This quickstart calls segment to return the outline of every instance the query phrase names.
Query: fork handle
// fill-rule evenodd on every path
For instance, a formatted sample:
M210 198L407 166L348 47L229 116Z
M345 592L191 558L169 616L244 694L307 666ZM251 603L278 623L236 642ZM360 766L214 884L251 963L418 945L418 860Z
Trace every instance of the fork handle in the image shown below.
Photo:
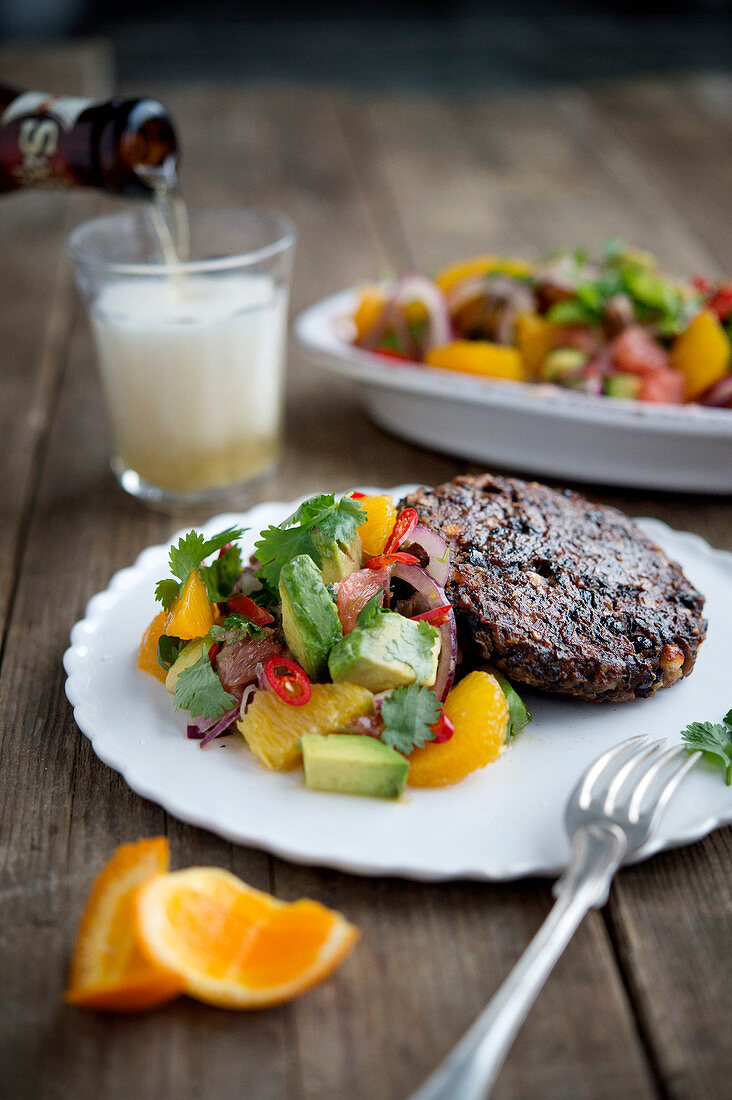
M606 903L612 878L626 853L627 843L624 832L609 824L592 823L580 827L573 836L568 867L554 887L556 902L541 927L512 971L484 1010L443 1063L413 1096L413 1100L483 1100L492 1087L513 1041L544 983L588 910Z

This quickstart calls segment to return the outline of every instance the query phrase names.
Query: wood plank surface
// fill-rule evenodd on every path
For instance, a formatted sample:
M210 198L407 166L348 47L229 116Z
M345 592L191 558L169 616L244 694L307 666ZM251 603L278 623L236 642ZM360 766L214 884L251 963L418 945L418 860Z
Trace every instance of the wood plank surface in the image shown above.
M13 496L0 497L0 594L14 594L0 673L0 747L4 771L0 823L0 983L6 998L0 1033L0 1096L152 1098L404 1098L448 1050L515 962L551 904L548 883L425 885L394 880L372 880L290 865L177 822L129 790L122 779L98 761L76 728L63 695L62 649L87 599L147 544L165 539L181 521L145 510L118 490L106 466L109 444L88 329L59 273L67 208L50 213L49 196L25 196L0 210L12 249L3 276L17 296L0 317L7 372L14 380L0 415L3 447L21 409L34 431L13 471ZM624 231L688 270L723 267L724 251L705 230L719 185L701 182L694 216L688 212L689 176L674 166L662 136L685 135L675 155L688 156L695 123L724 128L725 86L654 82L651 89L615 85L512 97L369 97L321 88L195 84L144 89L168 102L184 136L184 186L191 201L273 206L290 213L300 229L292 310L356 281L486 248L536 252L554 244ZM730 830L620 873L609 908L587 918L532 1012L499 1080L495 1095L504 1098L726 1097L731 1050L720 1022L729 1017ZM64 1007L59 1000L74 930L90 880L118 842L161 832L170 836L176 866L205 863L229 867L248 881L287 899L309 894L341 909L365 931L359 949L331 981L288 1007L239 1016L185 1001L138 1019L108 1019ZM357 483L439 482L466 466L387 436L368 421L345 384L320 377L293 348L289 363L286 447L282 467L256 497L279 498ZM593 488L588 495L697 531L717 545L732 546L728 501ZM657 133L652 156L628 101L637 94ZM43 51L56 88L64 81L63 56ZM31 256L43 280L44 305L30 294Z

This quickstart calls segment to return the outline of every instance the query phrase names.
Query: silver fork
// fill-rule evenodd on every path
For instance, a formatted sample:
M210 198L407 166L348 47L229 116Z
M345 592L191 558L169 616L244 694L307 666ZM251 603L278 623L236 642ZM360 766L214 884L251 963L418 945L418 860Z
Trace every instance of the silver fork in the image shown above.
M649 839L676 788L702 754L689 755L682 745L663 751L666 740L649 742L648 737L635 737L605 752L586 770L569 799L565 811L565 825L571 840L568 868L553 886L556 901L546 920L498 992L442 1064L414 1095L411 1100L480 1100L489 1094L511 1045L545 981L588 910L607 903L611 881L621 862Z

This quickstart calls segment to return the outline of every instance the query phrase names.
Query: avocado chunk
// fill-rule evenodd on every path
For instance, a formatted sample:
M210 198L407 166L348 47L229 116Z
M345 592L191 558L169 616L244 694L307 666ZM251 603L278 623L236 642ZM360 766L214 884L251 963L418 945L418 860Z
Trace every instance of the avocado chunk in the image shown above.
M205 639L197 638L188 642L182 650L168 671L165 682L166 689L170 694L174 694L178 677L184 670L197 662L205 652Z
M422 685L432 685L435 681L441 642L439 632L427 622L408 619L394 612L381 612L367 625L357 627L341 639L331 650L328 665L332 680L337 683L343 681L358 684L375 693L416 682Z
M361 567L362 561L362 549L360 536L356 533L350 542L344 543L324 536L319 529L315 528L312 533L313 543L321 558L321 571L324 584L332 584L345 579L352 573Z
M532 720L532 715L514 687L502 673L492 670L493 674L498 681L506 699L508 707L508 727L506 741L510 740L523 730Z
M607 377L605 383L605 394L612 397L628 399L638 399L641 390L642 380L640 376L626 373L614 373Z
M279 592L282 608L282 623L287 645L296 659L311 678L318 679L326 673L328 655L332 647L342 636L342 629L335 604L314 561L307 555L298 555L282 567L279 583Z
M380 798L395 799L401 795L405 787L409 766L408 760L394 749L369 736L345 734L306 734L301 740L306 785L309 789L371 796Z

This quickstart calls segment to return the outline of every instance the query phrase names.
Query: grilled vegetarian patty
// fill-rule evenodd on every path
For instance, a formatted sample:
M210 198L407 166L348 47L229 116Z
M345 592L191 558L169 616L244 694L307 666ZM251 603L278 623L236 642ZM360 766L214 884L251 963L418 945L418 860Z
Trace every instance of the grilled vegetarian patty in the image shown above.
M593 504L571 490L557 491L538 483L484 474L460 477L433 490L423 488L401 502L417 509L422 524L440 533L451 549L451 570L446 592L455 609L461 647L468 660L488 661L511 678L540 689L585 699L620 701L649 696L691 672L707 627L702 615L704 599L663 551L622 513L610 507Z

